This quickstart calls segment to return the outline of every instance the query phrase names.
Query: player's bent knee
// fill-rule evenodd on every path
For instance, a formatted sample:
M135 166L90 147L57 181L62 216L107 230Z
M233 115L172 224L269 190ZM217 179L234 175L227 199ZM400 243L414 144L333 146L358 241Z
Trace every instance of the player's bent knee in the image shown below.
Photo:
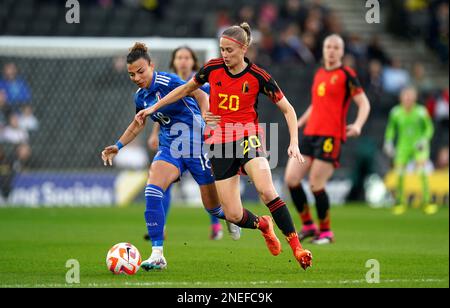
M260 197L264 202L265 203L267 203L275 199L278 195L276 191L273 187L270 188L258 190Z
M297 177L291 176L285 176L284 181L285 183L290 189L293 188L297 187L300 183L301 181L302 180Z
M242 219L242 212L225 212L225 214L226 220L230 222L235 224L239 223Z

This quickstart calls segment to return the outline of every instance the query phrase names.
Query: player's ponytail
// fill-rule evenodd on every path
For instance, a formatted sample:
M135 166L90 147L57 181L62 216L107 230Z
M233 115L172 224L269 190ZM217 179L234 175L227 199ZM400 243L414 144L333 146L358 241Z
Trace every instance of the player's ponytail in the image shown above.
M246 35L246 45L249 47L252 41L252 39L251 29L250 25L246 22L240 24L240 28L241 28L245 31Z
M232 26L225 30L222 35L223 38L226 38L231 40L242 46L249 47L252 41L251 30L251 29L248 23L244 22L238 26Z
M145 44L140 42L136 42L132 48L130 48L129 53L127 56L127 64L131 64L138 60L138 59L142 58L148 61L149 65L151 63L151 59L148 53L148 48Z

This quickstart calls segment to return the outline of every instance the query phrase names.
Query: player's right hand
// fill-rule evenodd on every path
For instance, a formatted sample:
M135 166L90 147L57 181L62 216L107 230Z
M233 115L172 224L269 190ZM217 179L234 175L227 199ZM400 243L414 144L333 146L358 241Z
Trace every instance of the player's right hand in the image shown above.
M119 150L117 146L116 145L112 145L107 147L101 153L104 166L108 166L108 163L111 167L112 166L112 162L114 157L118 154Z
M210 112L206 112L204 115L204 119L207 125L213 128L217 126L218 123L219 125L221 118L221 116L215 115L214 114Z

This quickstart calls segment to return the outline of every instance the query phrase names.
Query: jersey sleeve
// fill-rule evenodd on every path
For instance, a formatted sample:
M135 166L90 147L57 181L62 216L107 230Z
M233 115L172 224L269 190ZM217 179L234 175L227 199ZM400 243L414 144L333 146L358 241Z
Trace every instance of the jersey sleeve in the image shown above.
M223 65L223 59L213 59L208 62L197 72L193 78L193 80L197 83L202 85L210 81L209 80L209 79L211 71L212 71L219 66Z
M208 95L210 95L210 85L209 83L205 83L200 89Z
M284 98L284 94L280 88L275 80L271 77L269 78L271 79L263 79L263 81L261 85L260 86L260 93L261 93L269 97L273 103L277 103L282 99Z
M346 71L347 75L347 87L349 91L350 97L353 97L359 94L364 92L364 91L355 71L348 67L347 66L344 70Z

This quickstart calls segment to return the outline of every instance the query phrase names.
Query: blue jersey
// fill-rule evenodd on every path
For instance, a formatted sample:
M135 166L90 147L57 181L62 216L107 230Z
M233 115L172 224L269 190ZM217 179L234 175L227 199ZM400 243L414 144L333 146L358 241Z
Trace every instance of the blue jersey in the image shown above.
M205 125L199 106L195 99L191 97L185 97L174 103L166 106L160 109L154 114L151 115L152 120L160 123L159 146L170 149L173 156L196 157L202 153L203 137L203 132ZM149 88L142 88L137 91L135 97L136 113L153 105L162 98L176 88L186 83L181 78L174 74L154 71L153 75L152 82Z

